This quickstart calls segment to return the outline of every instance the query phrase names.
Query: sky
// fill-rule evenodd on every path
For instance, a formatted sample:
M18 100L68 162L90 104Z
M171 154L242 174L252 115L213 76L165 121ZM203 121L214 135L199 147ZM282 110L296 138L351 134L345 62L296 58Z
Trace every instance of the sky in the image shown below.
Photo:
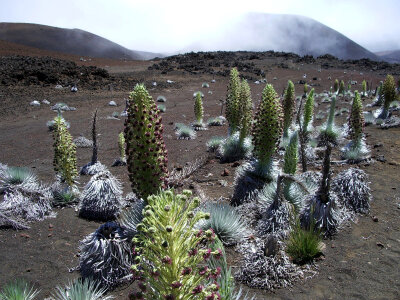
M227 28L236 19L245 12L256 12L303 15L316 20L340 32L372 52L388 50L400 49L400 25L399 20L400 0L307 0L303 1L295 0L244 0L240 1L232 0L203 0L199 1L157 0L62 0L0 0L0 22L15 22L34 23L67 28L78 28L99 35L130 49L153 52L170 53L181 50L188 45L196 42L200 37L204 38L219 28Z

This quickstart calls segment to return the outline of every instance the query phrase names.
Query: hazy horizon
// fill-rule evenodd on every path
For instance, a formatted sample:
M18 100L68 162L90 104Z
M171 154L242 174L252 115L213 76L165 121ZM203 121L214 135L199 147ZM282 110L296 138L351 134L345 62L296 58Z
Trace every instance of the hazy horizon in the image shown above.
M347 1L343 0L307 1L283 1L279 3L259 0L242 2L205 0L200 2L178 1L164 1L124 0L108 1L104 0L94 1L83 1L71 0L67 2L57 0L53 1L39 0L35 1L23 0L18 1L4 0L0 13L0 22L10 22L33 23L66 28L75 28L91 32L133 50L163 53L173 53L191 48L197 41L218 35L216 28L222 32L229 27L244 14L250 12L299 15L311 18L343 34L370 51L375 52L400 49L400 26L395 26L400 8L400 1L392 0L383 0L379 2L379 8L373 0L364 0Z

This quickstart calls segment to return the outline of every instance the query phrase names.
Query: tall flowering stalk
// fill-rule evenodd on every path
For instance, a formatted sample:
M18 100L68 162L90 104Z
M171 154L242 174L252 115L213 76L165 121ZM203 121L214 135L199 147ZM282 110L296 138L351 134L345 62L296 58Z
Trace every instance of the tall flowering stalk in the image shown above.
M378 118L385 119L388 117L390 104L396 99L396 86L395 81L392 75L388 74L383 84L382 89L384 100L382 111Z
M68 186L72 187L75 183L75 179L78 175L76 163L76 145L72 142L72 137L68 131L64 120L59 114L54 120L54 126L53 135L54 145L53 143L54 151L54 155L53 164L55 172L60 175L62 181L64 181Z
M272 156L277 149L282 132L283 126L282 122L283 114L279 98L271 84L267 84L262 93L262 100L258 107L255 117L255 121L252 129L252 133L254 145L254 155L258 160L260 169L265 173L271 168L272 160Z
M283 128L283 138L288 138L289 136L289 128L292 124L295 111L295 91L293 82L289 80L287 88L286 88L282 104L284 113Z
M228 122L229 126L229 133L230 135L238 131L240 124L240 112L239 108L240 86L241 85L240 81L238 69L234 68L230 72L230 80L228 85L226 103L226 118Z
M202 127L203 125L203 120L204 112L203 107L202 96L200 92L197 92L195 97L194 108L194 112L196 120L195 126L198 127Z
M251 93L249 85L247 81L243 79L240 86L239 100L240 120L240 125L239 144L243 144L245 138L250 134L252 117L252 104Z
M118 144L120 155L120 160L122 161L126 161L125 146L125 140L124 133L122 132L120 132L118 136Z
M349 120L350 136L354 144L354 145L358 145L360 142L363 136L364 126L364 119L362 103L361 98L358 92L359 91L355 91L355 96L353 100L350 116Z
M211 229L206 231L194 229L195 224L202 219L208 219L210 215L200 211L195 211L201 201L197 198L191 198L191 191L186 190L181 194L175 195L173 191L169 190L147 198L148 205L143 210L144 219L137 227L139 234L133 239L135 263L132 267L135 279L139 281L139 291L132 292L131 299L146 299L150 300L167 299L219 299L218 286L216 281L221 272L221 268L211 269L205 263L211 256L222 257L222 250L218 249L213 252L209 246L215 240L215 234Z
M162 135L163 131L162 119L153 98L149 95L144 85L138 83L130 95L129 99L128 116L125 122L125 134L127 162L130 181L132 189L136 194L145 199L156 191L166 186L166 180L168 175L167 164L168 163L167 152Z

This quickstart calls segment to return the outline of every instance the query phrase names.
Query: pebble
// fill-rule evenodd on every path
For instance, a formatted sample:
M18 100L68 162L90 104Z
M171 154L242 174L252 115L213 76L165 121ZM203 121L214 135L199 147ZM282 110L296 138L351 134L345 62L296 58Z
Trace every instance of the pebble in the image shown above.
M29 235L25 233L21 233L20 235L21 237L30 238L30 235Z
M229 170L225 168L222 173L221 176L229 176L230 174Z
M379 221L378 218L379 217L373 216L372 219L374 222L378 222Z

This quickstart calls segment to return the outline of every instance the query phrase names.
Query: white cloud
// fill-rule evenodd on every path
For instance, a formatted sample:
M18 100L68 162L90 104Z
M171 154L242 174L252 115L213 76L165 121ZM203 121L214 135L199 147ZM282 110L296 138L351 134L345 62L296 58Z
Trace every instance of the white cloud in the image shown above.
M293 0L287 1L253 0L231 1L206 0L200 1L174 1L116 0L112 1L104 0L77 1L41 0L34 1L26 0L1 0L0 21L5 22L29 22L69 28L79 28L107 38L128 48L139 50L159 52L171 52L181 49L194 42L200 37L206 37L214 32L216 28L229 26L229 23L243 13L251 11L271 13L283 13L304 15L314 19L344 34L363 46L373 51L384 50L390 48L400 48L400 26L396 26L400 9L400 0L382 0L378 2L371 0L357 0L349 1L341 0L297 1Z

